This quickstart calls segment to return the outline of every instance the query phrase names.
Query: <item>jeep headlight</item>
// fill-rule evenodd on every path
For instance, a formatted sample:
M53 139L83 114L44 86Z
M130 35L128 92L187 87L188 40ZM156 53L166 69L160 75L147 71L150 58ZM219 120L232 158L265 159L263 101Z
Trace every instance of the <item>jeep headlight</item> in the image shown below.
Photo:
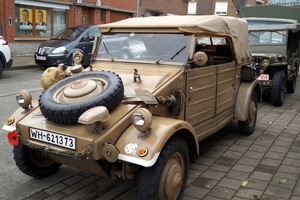
M152 115L150 111L144 108L139 108L133 113L132 118L132 122L135 128L141 132L144 132L150 128L152 124Z
M261 61L262 66L267 67L270 63L269 59L266 59L266 58Z
M63 53L66 49L66 47L62 46L63 47L59 47L52 51L52 53L56 53L54 54L59 53Z
M24 108L22 109L27 109L31 104L32 97L30 93L29 92L24 90L19 90L21 91L17 92L16 96L16 100L20 107Z

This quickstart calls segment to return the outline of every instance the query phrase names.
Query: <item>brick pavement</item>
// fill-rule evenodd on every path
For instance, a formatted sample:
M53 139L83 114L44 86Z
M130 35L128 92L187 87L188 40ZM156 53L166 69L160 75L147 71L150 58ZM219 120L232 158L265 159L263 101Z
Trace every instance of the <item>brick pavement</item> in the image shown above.
M184 193L182 200L194 200L198 199L209 200L221 200L230 199L235 200L252 199L256 196L261 200L300 200L300 93L299 76L296 92L293 94L287 94L284 105L280 107L273 107L268 99L259 104L259 109L256 128L255 132L250 136L244 136L239 134L237 122L233 122L227 127L200 143L201 154L198 158L195 163L191 164L188 177L187 187ZM88 199L105 200L113 199L116 200L136 200L138 187L136 183L125 182L119 179L102 178L86 172L82 172L71 177L24 199L29 200L37 200L44 199L49 200L68 199L77 200L75 199L88 200ZM241 185L244 180L248 180L248 184L244 187ZM287 180L285 183L280 183L280 179Z

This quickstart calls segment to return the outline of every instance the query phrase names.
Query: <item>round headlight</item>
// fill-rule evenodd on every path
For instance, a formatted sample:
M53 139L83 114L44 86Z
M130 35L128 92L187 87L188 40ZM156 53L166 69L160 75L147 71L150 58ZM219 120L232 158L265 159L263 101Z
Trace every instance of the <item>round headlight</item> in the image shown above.
M262 65L266 67L267 66L271 63L270 62L268 59L263 59L261 63Z
M144 108L140 108L135 111L132 116L132 122L135 128L141 132L144 132L149 129L152 123L152 115L150 111Z
M16 95L16 100L20 107L25 108L23 109L27 109L31 103L32 98L31 94L27 91L23 90L20 90Z

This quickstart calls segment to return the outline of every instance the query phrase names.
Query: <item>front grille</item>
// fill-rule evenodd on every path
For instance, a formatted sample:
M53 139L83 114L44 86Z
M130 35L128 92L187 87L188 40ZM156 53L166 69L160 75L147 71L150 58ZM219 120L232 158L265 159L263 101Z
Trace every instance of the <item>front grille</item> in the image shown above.
M52 48L50 47L42 47L38 49L38 54L41 55L47 55L48 53Z
M259 58L255 57L254 60L255 63L259 63L260 66L261 63L261 58Z

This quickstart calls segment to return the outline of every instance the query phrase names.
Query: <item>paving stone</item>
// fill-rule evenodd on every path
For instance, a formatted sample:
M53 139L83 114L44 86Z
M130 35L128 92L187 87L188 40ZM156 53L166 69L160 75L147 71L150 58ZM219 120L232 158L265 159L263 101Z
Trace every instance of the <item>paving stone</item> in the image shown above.
M230 146L221 145L214 145L208 149L214 151L225 152L229 147Z
M246 199L250 199L252 196L252 200L253 199L252 195L255 195L259 197L264 193L262 192L264 191L255 189L243 187L241 188L237 191L236 196L239 197Z
M231 170L231 167L226 166L224 165L214 164L209 168L216 171L227 172Z
M67 185L63 183L59 183L55 185L50 187L51 188L46 189L45 192L49 194L50 195L51 195L65 188L66 186L67 188Z
M272 145L273 141L274 140L268 139L268 140L263 138L259 138L253 143L256 145L265 146L266 147L270 147Z
M226 173L213 170L210 170L210 169L206 171L202 174L202 177L210 178L216 180L220 180Z
M47 192L42 191L40 192L39 192L25 199L28 200L39 200L44 199L50 196L48 195L50 194L45 193Z
M260 161L260 159L251 158L247 157L242 157L237 163L237 164L241 164L251 166L256 166Z
M234 166L235 164L238 160L238 159L228 157L222 156L215 162L215 164L222 165L230 167Z
M222 138L216 142L217 145L221 145L230 146L235 142L235 140L231 140L223 138Z
M287 179L297 181L299 177L299 174L292 174L288 172L277 172L274 177L276 177L280 179ZM300 187L300 184L299 185Z
M294 188L294 187L296 183L296 181L294 180L287 179L287 180L286 183L280 183L280 181L281 179L285 179L287 178L280 178L275 176L270 183L270 185L282 188L286 188L289 189Z
M248 173L246 172L251 173L255 168L256 167L246 165L237 164L231 169L242 172L245 172Z
M240 152L232 151L229 150L227 151L222 155L225 157L237 159L237 160L242 157L244 153Z
M189 178L195 179L199 177L199 176L203 174L203 171L192 169L190 169L188 175Z
M81 184L86 185L87 185L98 180L99 180L99 176L93 174L93 175L90 176L80 181Z
M252 145L253 141L245 139L240 139L236 140L235 144L244 146L248 147Z
M194 180L191 184L192 186L196 186L202 188L211 190L217 183L218 181L208 178L204 177L198 177L198 178Z
M293 141L287 141L277 140L274 142L274 146L275 145L283 147L287 147L287 148L291 146L292 142Z
M291 196L292 197L288 200L299 200L300 198L300 196L293 196L295 195Z
M84 187L85 186L81 184L77 182L77 183L74 184L65 188L64 190L63 188L63 192L65 192L67 194L71 194Z
M238 190L241 186L242 181L228 178L224 177L226 178L222 178L222 179L218 184L218 186L220 186L236 190Z
M300 146L295 145L291 145L289 152L290 153L299 153L300 151Z
M265 157L272 159L276 159L281 160L285 157L286 154L276 152L268 151L265 155Z
M265 157L260 161L260 164L263 164L272 166L279 167L282 161L283 160L279 160Z
M248 179L248 178L250 174L251 173L237 171L231 170L231 171L227 173L225 177L228 178L238 180L244 181L244 180Z
M291 200L289 199L285 199L281 197L277 197L266 195L265 194L260 198L258 199L263 200Z
M254 144L248 149L251 151L263 153L266 153L268 151L269 147L258 145Z
M266 195L268 195L281 198L288 199L289 199L292 193L292 190L284 188L272 186L271 186L267 187L267 188L265 192Z
M256 179L250 178L248 179L248 183L245 188L251 188L259 190L263 190L262 191L266 189L269 183L268 181L264 181Z
M273 152L276 152L286 154L289 150L289 148L275 145L272 145L270 149L269 150Z
M298 167L290 166L286 165L282 165L279 167L279 171L283 172L287 172L293 174L299 174L300 170L300 168Z
M199 198L195 198L184 195L183 195L181 199L182 200L199 200Z
M254 171L250 176L250 178L256 179L264 181L269 181L273 178L273 174L262 172L258 171Z
M263 172L267 173L274 174L277 172L278 168L278 167L267 165L263 164L259 164L255 167L255 171Z
M260 159L265 155L262 153L250 151L247 151L244 155L244 157L246 157L256 159Z
M84 177L80 175L76 175L72 177L68 179L67 179L64 181L62 182L65 183L67 185L71 185L83 179L84 179Z
M199 157L195 162L197 164L203 165L210 166L217 160L215 159L203 157Z
M62 199L67 196L64 192L60 191L61 192L55 193L54 195L48 196L50 197L43 199L46 200L55 200Z
M223 152L213 151L214 150L209 150L207 151L203 154L201 156L210 158L217 159L221 156L222 156Z
M210 195L214 197L218 197L224 199L231 199L235 193L237 191L228 188L217 186L213 188L209 194Z
M192 186L187 187L184 192L184 195L198 199L202 199L210 190L202 188L201 188L194 186L190 185Z
M299 167L300 165L300 160L288 158L285 158L282 163L286 165L297 167Z
M202 172L203 171L207 170L209 167L210 166L198 164L197 163L193 163L190 165L190 169L194 169Z

